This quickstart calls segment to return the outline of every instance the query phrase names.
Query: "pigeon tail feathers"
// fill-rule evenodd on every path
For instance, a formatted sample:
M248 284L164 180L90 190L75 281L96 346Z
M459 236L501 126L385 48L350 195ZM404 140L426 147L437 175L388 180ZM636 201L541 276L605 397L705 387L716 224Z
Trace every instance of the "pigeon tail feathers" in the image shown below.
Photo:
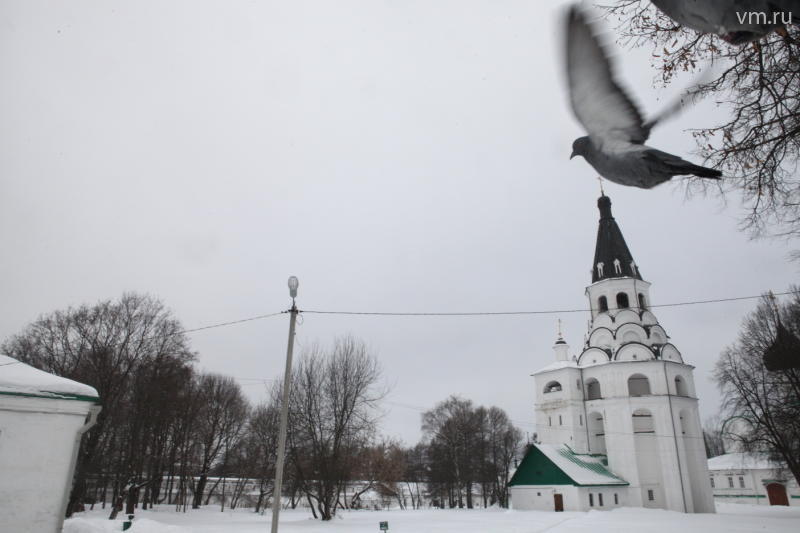
M703 178L714 179L721 179L723 173L716 169L705 167L691 163L679 157L654 149L649 149L644 154L646 159L655 164L671 175L692 175Z

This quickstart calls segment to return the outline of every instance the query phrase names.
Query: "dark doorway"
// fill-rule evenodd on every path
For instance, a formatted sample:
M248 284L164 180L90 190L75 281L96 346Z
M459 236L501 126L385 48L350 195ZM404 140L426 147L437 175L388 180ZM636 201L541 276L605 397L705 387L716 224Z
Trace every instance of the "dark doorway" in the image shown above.
M788 506L789 504L786 489L784 485L777 483L771 483L766 486L769 502L770 505L777 505Z
M563 512L564 508L563 507L563 495L559 494L554 494L554 503L555 511L558 512ZM784 493L784 498L785 496L785 491Z

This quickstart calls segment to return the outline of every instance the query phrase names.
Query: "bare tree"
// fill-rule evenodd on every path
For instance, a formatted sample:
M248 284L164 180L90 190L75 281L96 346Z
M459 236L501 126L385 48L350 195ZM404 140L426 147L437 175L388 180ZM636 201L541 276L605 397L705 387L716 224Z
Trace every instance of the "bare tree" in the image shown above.
M299 485L312 507L315 517L318 510L321 520L329 520L334 516L337 499L345 483L352 478L355 457L374 440L378 415L378 402L386 393L377 387L381 372L376 358L370 354L365 344L351 337L344 337L336 340L329 351L315 345L304 353L293 374L290 402L289 454Z
M279 428L279 410L274 392L271 401L257 406L251 414L245 439L243 465L245 471L249 473L252 478L258 480L259 494L255 509L256 513L260 512L268 499L272 494L277 452L277 440Z
M487 457L485 457L486 471L491 484L491 504L497 503L504 508L508 508L508 484L514 460L520 448L522 441L522 432L512 424L505 411L496 407L492 407L487 410L486 422L487 426L486 437L488 441L486 448Z
M427 449L427 471L431 489L438 494L437 501L442 502L446 501L449 507L474 507L473 494L475 485L480 484L484 507L496 503L506 508L508 503L507 483L511 467L521 441L521 432L513 426L504 411L496 407L487 408L474 406L471 401L452 396L422 415L422 427Z
M404 509L406 503L403 497L404 491L400 485L405 471L405 451L398 442L392 439L384 438L380 442L365 448L355 457L353 469L351 473L351 480L357 482L358 489L342 502L341 506L348 508L358 507L360 496L372 489L379 487L386 494L396 499L400 507Z
M485 409L475 408L471 401L452 396L431 410L422 414L422 431L430 443L432 458L443 458L445 462L442 467L451 469L451 477L445 472L439 472L447 486L449 506L473 508L473 487L480 480L484 449L484 427ZM438 473L435 468L432 473Z
M719 415L715 415L706 419L703 425L703 436L706 452L708 458L719 456L725 453L723 434L722 420Z
M764 231L796 237L800 232L800 180L796 171L800 146L800 39L800 25L790 25L758 42L744 46L730 45L714 35L703 35L681 27L654 7L649 0L619 0L604 6L606 13L619 20L620 39L627 45L652 47L653 62L662 84L666 85L676 80L679 73L696 71L710 62L720 66L715 77L696 88L695 97L709 96L729 111L728 117L720 123L701 125L692 131L697 143L697 152L725 174L722 190L739 191L750 210L742 225L755 233ZM696 179L692 184L698 188L708 186Z
M196 435L198 451L199 476L192 506L195 510L201 506L210 470L221 459L225 458L225 453L235 446L242 437L248 414L248 405L241 391L241 387L232 378L216 374L205 374L200 377L198 387L198 400L200 404L196 426Z
M97 389L104 407L95 426L84 436L77 465L75 481L67 510L68 516L80 509L90 495L87 491L87 481L102 479L102 484L112 483L115 501L127 486L138 486L143 468L154 473L166 449L154 433L165 430L172 406L169 397L179 389L167 387L188 378L191 373L189 365L194 358L181 325L160 301L150 296L128 293L115 301L110 300L55 312L42 316L17 335L5 341L0 349L3 353L43 370L88 384ZM141 418L135 414L143 408L141 400L146 397L152 399L145 410L147 418Z
M745 450L765 451L791 471L796 480L800 481L800 370L793 368L784 370L770 371L765 367L763 358L768 349L773 346L776 338L776 315L769 299L765 297L756 309L745 319L738 340L732 345L725 349L717 363L714 376L723 394L723 416L739 418L744 423L736 425L739 429L735 435L726 431L726 436L735 436ZM779 308L781 321L785 327L795 335L800 334L800 292L795 288L791 299Z
M427 451L426 447L424 443L419 443L412 448L405 450L405 456L404 460L405 468L403 478L410 496L413 509L418 509L422 507L423 497L421 486L427 479L426 459Z

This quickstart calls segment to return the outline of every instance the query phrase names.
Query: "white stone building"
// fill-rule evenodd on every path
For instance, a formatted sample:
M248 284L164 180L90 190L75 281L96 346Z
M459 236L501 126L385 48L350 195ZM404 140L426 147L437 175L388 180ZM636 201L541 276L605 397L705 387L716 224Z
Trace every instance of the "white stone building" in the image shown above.
M577 356L570 356L570 346L559 336L554 346L556 361L534 373L535 401L538 441L526 455L510 483L513 508L518 509L541 508L575 510L590 508L604 509L619 505L653 507L685 512L714 512L714 504L709 484L706 458L691 365L687 365L650 308L650 283L644 280L611 213L611 201L602 195L598 201L600 217L591 284L585 289L591 310L591 321L582 352ZM586 472L604 470L603 477L624 482L586 484L578 473L563 472L573 481L553 488L553 476L544 475L553 463L551 449L571 457L571 464L586 463L582 458L595 457L598 463L581 466Z
M97 390L89 386L44 372L9 357L0 355L0 532L29 533L61 533L81 436L93 424L100 409Z
M737 452L713 457L708 460L709 479L715 499L727 503L745 503L763 505L800 505L800 489L790 472L773 462L764 454Z

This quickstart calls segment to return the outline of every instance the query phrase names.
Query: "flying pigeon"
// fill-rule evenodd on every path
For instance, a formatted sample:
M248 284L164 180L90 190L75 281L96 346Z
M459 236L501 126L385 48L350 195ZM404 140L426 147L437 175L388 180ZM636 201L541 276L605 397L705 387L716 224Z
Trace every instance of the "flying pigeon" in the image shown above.
M619 184L649 189L678 175L694 175L698 177L720 179L721 171L693 164L678 157L645 145L653 126L675 112L673 108L646 122L636 106L615 79L610 60L586 19L586 14L576 6L571 6L567 16L566 64L570 101L573 112L589 135L574 140L570 159L580 154L602 177Z
M794 17L800 17L800 0L651 0L663 13L681 25L695 30L701 33L713 33L732 44L743 44L761 39L771 32L791 22Z

